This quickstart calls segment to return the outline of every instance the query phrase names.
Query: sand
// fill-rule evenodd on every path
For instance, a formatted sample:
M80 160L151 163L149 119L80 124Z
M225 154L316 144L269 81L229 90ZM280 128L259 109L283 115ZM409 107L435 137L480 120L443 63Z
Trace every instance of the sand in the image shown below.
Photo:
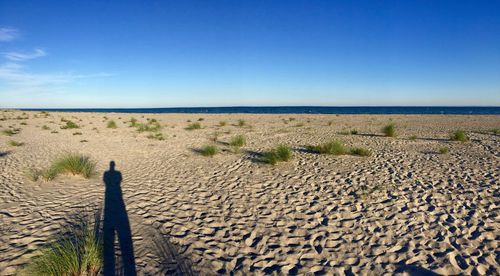
M122 175L123 197L131 225L138 275L152 275L179 272L184 265L201 274L233 273L237 275L274 273L283 274L357 274L382 275L426 273L495 275L500 272L498 243L500 239L499 194L500 136L485 132L500 127L500 116L390 115L337 115L177 114L59 113L51 112L47 118L38 112L0 111L0 130L13 126L22 130L13 136L0 135L0 275L12 275L30 261L40 247L67 221L69 214L102 206L104 191L102 176L112 159ZM97 162L98 175L90 180L77 176L63 175L50 182L30 181L25 175L25 169L47 167L53 159L68 151L86 154ZM332 139L342 140L350 147L364 147L373 151L370 157L321 155L305 150L304 146L325 142ZM285 143L294 149L294 159L272 166L257 161L259 152ZM126 123L132 116L145 123L147 117L160 120L165 140L147 139L148 133L139 133ZM220 132L217 145L223 151L211 158L202 156L193 150L210 143L215 130ZM248 144L235 154L225 143L236 134L245 134ZM468 130L471 140L464 143L449 141L449 133L459 128ZM394 138L381 136L380 128L394 122L398 136ZM80 129L60 129L62 116L81 125ZM172 259L163 262L154 243L165 245ZM203 117L201 130L185 130L189 119L194 122ZM116 121L118 129L106 128L105 116ZM25 143L20 148L7 145L10 139ZM244 119L249 126L237 127L237 119ZM438 154L438 148L449 147L449 154ZM339 134L352 129L358 130L358 135ZM220 120L228 121L225 127L217 127ZM52 130L42 130L45 124Z

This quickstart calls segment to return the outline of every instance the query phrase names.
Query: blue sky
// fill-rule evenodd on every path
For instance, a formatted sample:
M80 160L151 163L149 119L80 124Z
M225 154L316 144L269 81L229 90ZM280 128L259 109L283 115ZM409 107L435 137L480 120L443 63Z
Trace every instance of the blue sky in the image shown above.
M194 1L0 1L0 107L161 107L184 106L286 105L500 105L500 1L435 1L237 1Z

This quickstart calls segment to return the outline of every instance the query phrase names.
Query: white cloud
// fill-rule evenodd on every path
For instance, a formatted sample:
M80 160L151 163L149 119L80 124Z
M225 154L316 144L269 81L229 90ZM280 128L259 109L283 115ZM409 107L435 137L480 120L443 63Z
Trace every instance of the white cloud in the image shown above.
M55 89L69 83L82 79L94 78L109 77L113 75L107 73L89 74L76 74L69 72L43 73L31 73L27 71L25 67L17 63L5 63L0 65L0 81L4 81L6 85L22 88L30 88L30 90L34 90L41 89L39 90Z
M19 32L17 29L8 27L0 27L0 42L8 42L14 40L18 37L19 33Z
M7 59L13 61L23 61L37 58L46 56L48 54L42 49L36 48L33 52L29 53L24 52L9 52L3 53L3 56Z

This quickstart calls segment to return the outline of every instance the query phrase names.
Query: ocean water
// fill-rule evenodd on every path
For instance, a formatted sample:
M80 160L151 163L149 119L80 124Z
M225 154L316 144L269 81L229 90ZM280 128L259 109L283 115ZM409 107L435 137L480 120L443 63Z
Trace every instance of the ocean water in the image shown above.
M227 114L232 113L267 114L451 114L474 115L500 115L500 106L492 107L475 107L459 106L455 107L445 106L447 107L431 106L427 107L421 106L416 107L402 106L352 106L348 107L302 106L281 106L273 107L269 106L251 107L242 106L240 107L187 107L165 108L82 108L60 109L21 109L28 111L49 111L72 112L106 112L129 113L223 113Z

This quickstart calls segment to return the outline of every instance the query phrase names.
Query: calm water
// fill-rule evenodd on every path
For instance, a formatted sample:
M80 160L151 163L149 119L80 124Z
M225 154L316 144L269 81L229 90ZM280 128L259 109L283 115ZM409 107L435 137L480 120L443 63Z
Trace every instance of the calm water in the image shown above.
M103 108L95 109L91 108L75 109L22 109L29 111L42 111L81 112L108 112L131 113L244 113L267 114L284 114L288 113L293 114L451 114L496 115L500 115L500 107L405 107L392 106L388 107L328 107L306 106L294 106L266 107L202 107L170 108Z

